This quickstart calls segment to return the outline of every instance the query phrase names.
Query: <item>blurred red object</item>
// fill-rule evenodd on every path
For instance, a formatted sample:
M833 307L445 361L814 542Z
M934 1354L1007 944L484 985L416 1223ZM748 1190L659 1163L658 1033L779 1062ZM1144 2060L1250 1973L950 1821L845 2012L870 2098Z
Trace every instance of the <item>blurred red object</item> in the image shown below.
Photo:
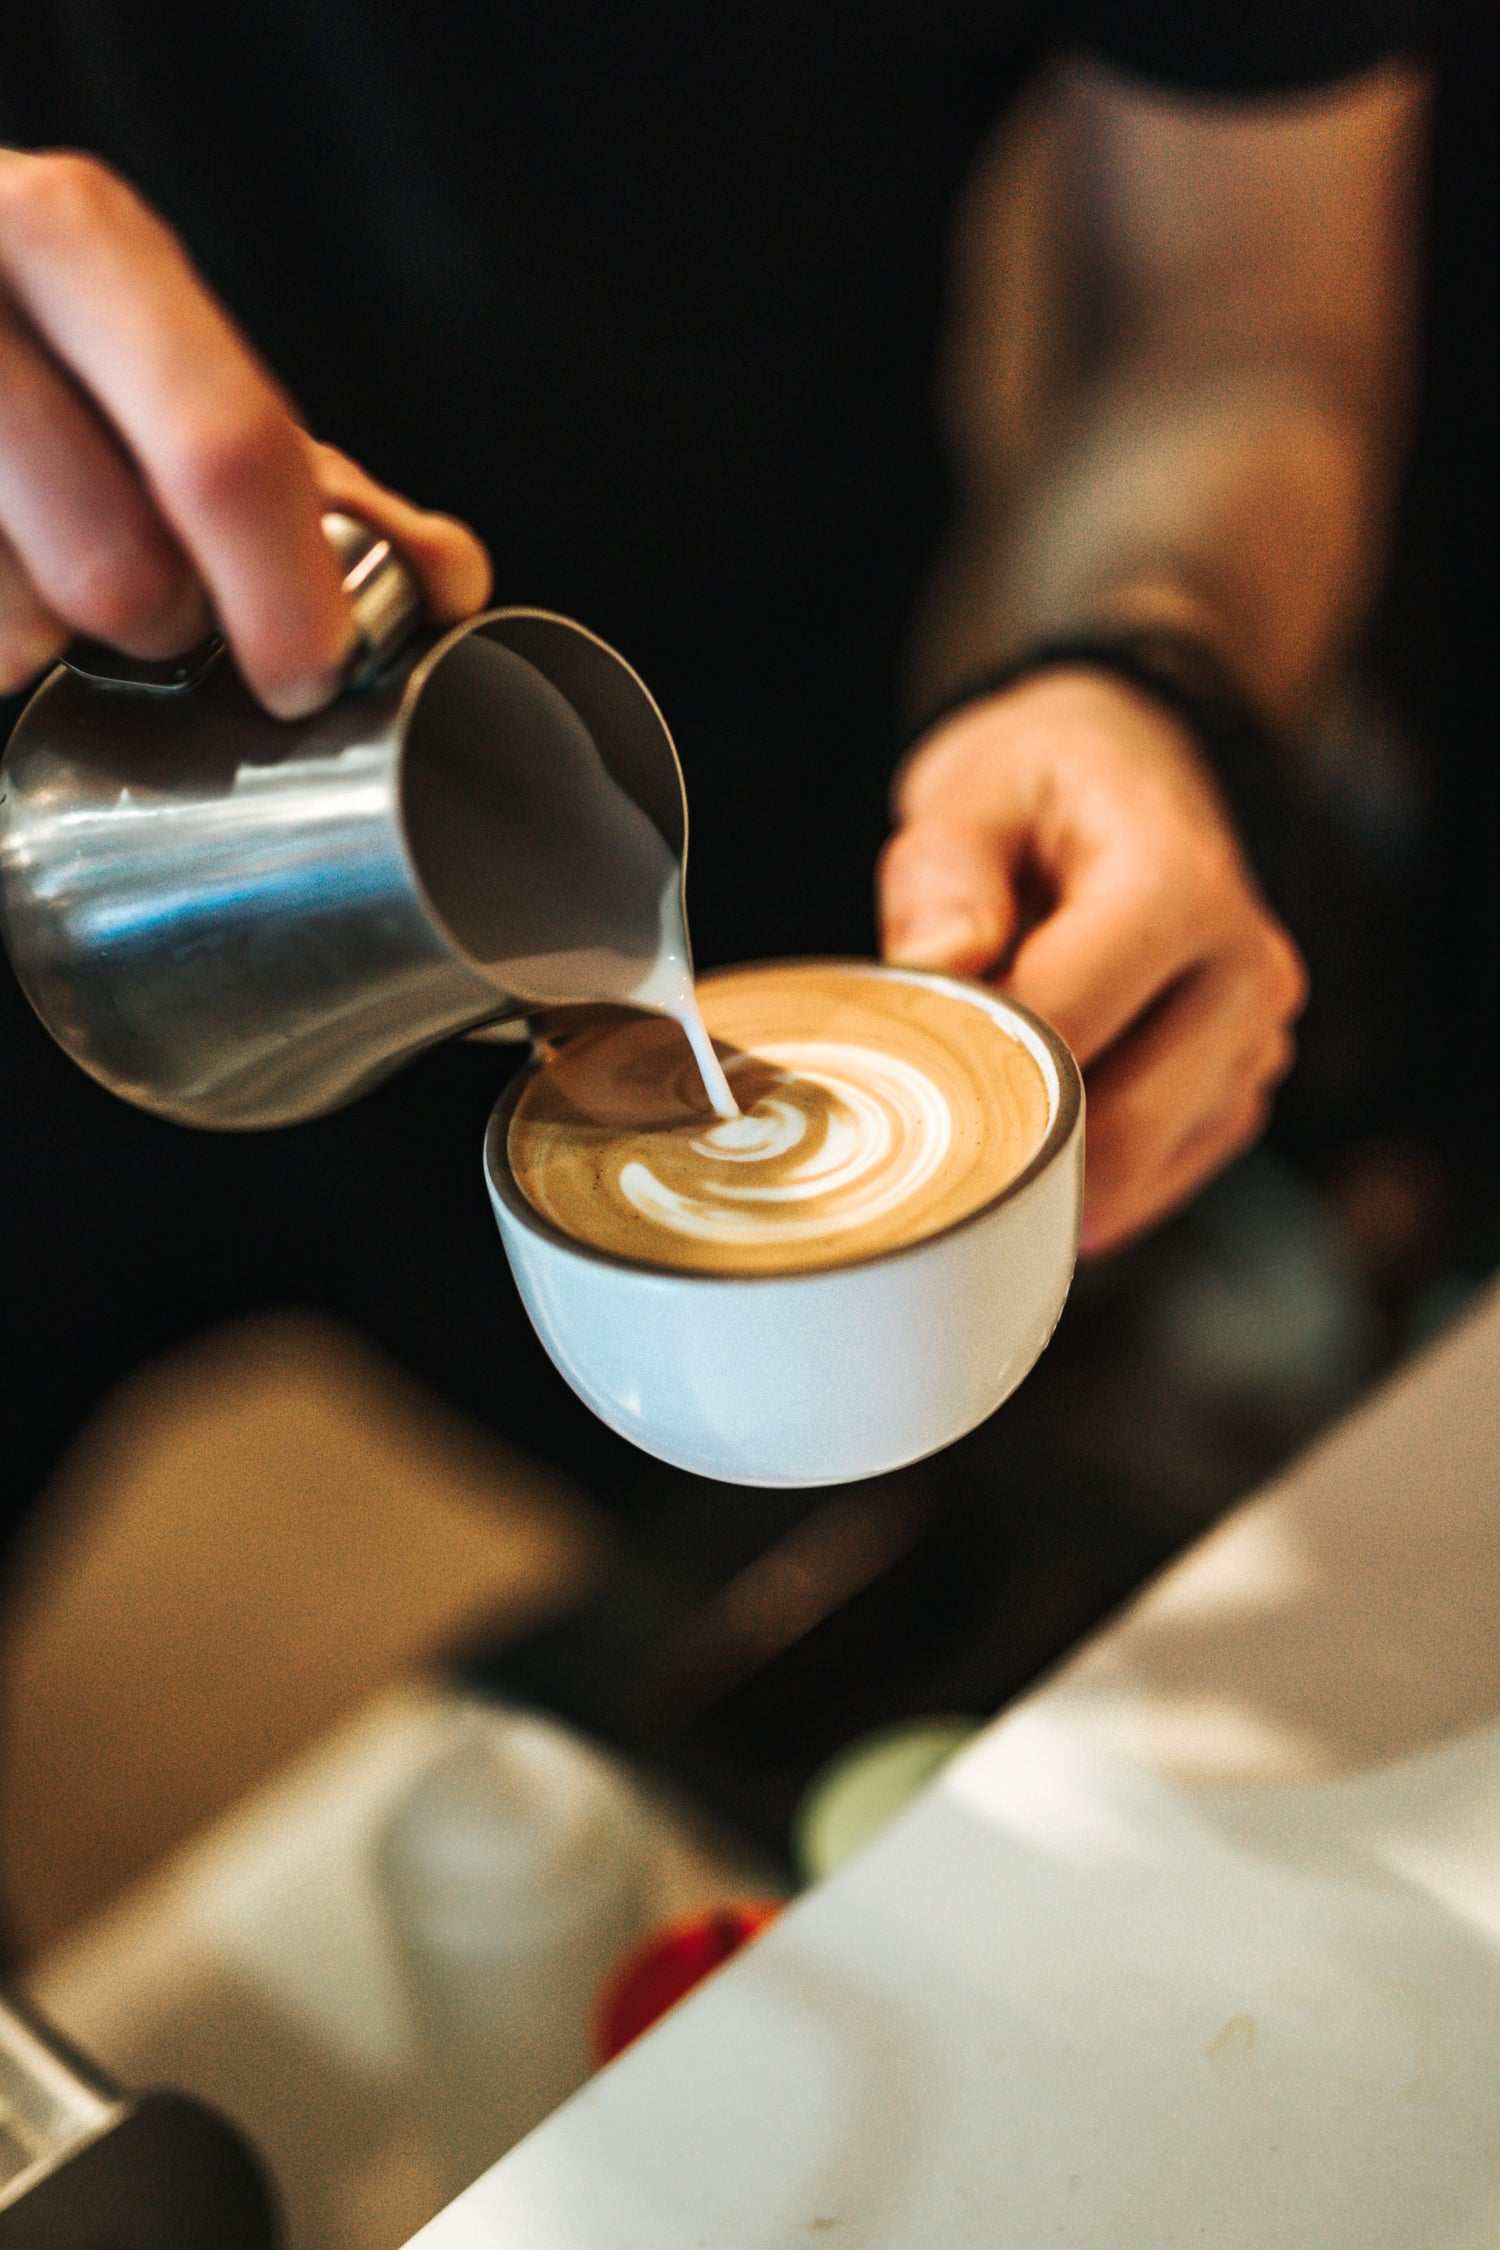
M623 1958L606 1981L594 2021L592 2042L597 2065L608 2063L698 1983L760 1933L781 1910L781 1901L756 1899L708 1909L657 1930Z

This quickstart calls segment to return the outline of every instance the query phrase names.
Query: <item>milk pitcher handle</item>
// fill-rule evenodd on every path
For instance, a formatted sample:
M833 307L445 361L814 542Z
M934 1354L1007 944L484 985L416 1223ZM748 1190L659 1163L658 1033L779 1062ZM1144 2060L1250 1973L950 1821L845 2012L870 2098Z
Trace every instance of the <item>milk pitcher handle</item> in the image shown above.
M357 686L382 670L421 623L423 604L419 585L389 539L358 518L331 511L322 517L322 528L341 564L344 592L352 609L358 638L344 684ZM133 658L92 639L76 638L64 652L62 660L69 670L90 683L151 696L181 696L197 688L225 651L224 637L216 631L181 655L159 661Z

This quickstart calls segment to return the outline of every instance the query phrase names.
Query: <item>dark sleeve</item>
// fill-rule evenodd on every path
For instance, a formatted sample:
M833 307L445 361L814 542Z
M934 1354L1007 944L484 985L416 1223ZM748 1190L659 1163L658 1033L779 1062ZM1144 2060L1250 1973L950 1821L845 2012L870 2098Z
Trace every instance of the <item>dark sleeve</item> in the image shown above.
M1209 92L1250 94L1282 92L1326 84L1398 55L1421 55L1432 42L1435 0L1259 0L1099 0L1077 11L1077 32L1084 46L1107 60L1172 85Z

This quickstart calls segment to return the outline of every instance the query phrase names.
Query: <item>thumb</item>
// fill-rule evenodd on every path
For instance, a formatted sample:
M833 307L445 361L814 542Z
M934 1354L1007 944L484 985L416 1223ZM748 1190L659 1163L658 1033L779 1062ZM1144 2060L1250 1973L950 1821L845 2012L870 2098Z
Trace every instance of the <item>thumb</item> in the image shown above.
M883 955L888 961L976 976L994 968L1009 950L1017 925L1017 904L1009 869L997 837L976 825L924 818L902 826L884 848L877 879Z

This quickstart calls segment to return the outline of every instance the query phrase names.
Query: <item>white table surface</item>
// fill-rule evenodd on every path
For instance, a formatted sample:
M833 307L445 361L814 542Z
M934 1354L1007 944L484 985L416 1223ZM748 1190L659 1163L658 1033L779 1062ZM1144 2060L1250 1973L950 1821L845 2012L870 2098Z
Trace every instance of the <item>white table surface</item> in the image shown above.
M1264 1494L1241 1509L1052 1680L986 1733L914 1807L412 2239L423 2250L781 2250L827 2238L836 2250L1164 2250L1175 2243L1238 2250L1471 2250L1500 2243L1500 1291ZM30 1989L62 2028L133 2084L174 2083L219 2103L261 2142L288 2192L292 2250L395 2250L433 2207L402 2022L368 1867L372 1831L447 1724L441 1697L413 1688L374 1705L37 1967ZM726 1884L726 1871L688 1856L667 1871L663 1907Z
M902 1817L417 2235L420 2250L774 2250L827 2238L836 2250L1160 2250L1177 2243L1240 2250L1491 2250L1500 2239L1500 1297L1495 1294L1260 1498L1236 1513L1070 1667L992 1728Z

